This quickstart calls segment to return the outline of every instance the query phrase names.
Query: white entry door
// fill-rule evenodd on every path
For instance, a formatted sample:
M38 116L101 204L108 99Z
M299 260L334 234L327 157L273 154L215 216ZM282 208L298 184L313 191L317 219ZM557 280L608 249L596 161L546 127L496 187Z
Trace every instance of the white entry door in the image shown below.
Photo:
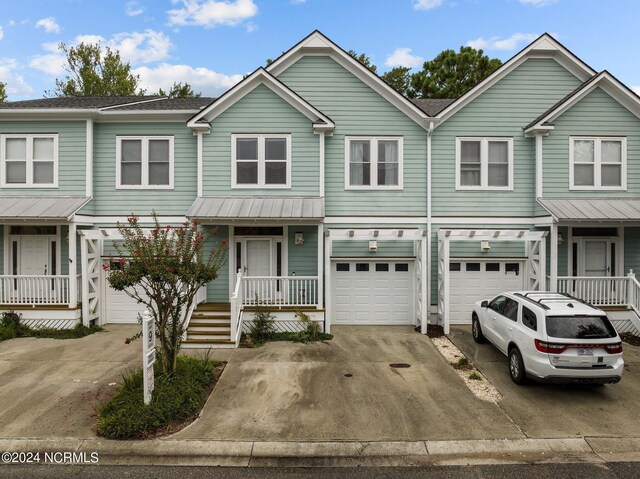
M272 244L271 239L246 239L246 256L245 275L250 276L272 276L272 260L271 256L272 250Z
M20 250L19 275L46 275L51 273L49 265L49 238L46 236L22 236L20 240Z
M585 263L584 261L585 268L584 275L588 277L595 276L609 276L611 271L608 262L609 240L585 240L584 245Z

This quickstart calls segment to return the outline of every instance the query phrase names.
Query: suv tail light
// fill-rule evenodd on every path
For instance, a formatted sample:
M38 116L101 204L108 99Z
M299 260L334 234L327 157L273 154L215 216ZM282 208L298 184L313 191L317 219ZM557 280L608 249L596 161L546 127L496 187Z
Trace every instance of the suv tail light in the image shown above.
M623 352L622 342L618 342L618 343L609 344L605 345L605 348L608 353L613 354L618 354Z
M604 348L609 354L618 354L623 353L622 342L606 344L568 344L547 342L534 339L535 346L538 351L551 354L560 354L569 348L590 349Z
M537 350L544 353L555 354L561 353L566 350L569 345L565 344L553 343L542 341L535 339L535 346Z

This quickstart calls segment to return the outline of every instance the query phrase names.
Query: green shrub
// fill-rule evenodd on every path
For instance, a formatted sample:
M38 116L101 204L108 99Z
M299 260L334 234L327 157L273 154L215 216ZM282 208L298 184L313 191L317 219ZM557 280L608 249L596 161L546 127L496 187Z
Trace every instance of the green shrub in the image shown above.
M469 369L472 367L468 359L468 358L464 357L464 356L454 363L451 363L454 368L455 369L459 370L464 369Z
M471 380L482 380L482 378L478 373L474 372L473 372L469 374L468 378Z
M258 299L256 298L257 305L254 314L254 319L250 329L250 334L254 342L264 342L270 339L275 334L274 320L275 318L268 308L260 304Z
M320 324L312 320L309 315L304 312L299 308L296 308L295 312L295 316L298 317L303 324L305 328L305 330L298 333L301 341L316 341L320 339Z
M177 360L177 370L174 376L164 375L156 368L154 393L150 405L143 405L143 370L138 370L123 376L123 385L113 398L100 408L97 429L98 435L113 439L124 439L145 438L174 430L177 425L195 416L203 406L215 381L215 366L220 363L207 358L198 358L179 356Z
M41 338L66 339L75 339L84 337L97 332L104 331L100 326L92 325L88 327L80 323L71 329L32 328L30 336Z

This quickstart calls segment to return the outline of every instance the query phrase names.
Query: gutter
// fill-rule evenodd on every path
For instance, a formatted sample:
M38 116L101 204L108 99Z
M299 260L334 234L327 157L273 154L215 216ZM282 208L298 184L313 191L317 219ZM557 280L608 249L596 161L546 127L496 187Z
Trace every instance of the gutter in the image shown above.
M427 131L427 258L422 258L428 266L426 281L427 292L426 297L426 305L427 325L429 323L431 312L431 264L430 266L432 246L431 244L432 238L432 136L435 126L435 124L432 120Z

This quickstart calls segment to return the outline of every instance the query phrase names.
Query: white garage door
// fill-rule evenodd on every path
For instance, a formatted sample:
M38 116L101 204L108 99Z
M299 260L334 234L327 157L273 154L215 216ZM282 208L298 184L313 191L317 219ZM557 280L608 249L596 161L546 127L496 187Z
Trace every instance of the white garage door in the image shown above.
M450 301L450 324L470 324L473 305L476 301L491 298L502 292L522 290L524 286L524 261L518 260L464 260L450 259L450 291L449 295Z
M117 291L110 287L105 274L104 282L106 293L106 323L138 323L138 313L142 313L147 308L143 304L139 304L133 299L123 292ZM116 262L110 262L112 268L118 267ZM103 262L109 262L109 258L103 258Z
M333 260L331 277L332 324L373 325L401 325L413 324L414 296L414 260L399 260L387 261L380 259L374 261L347 261Z

